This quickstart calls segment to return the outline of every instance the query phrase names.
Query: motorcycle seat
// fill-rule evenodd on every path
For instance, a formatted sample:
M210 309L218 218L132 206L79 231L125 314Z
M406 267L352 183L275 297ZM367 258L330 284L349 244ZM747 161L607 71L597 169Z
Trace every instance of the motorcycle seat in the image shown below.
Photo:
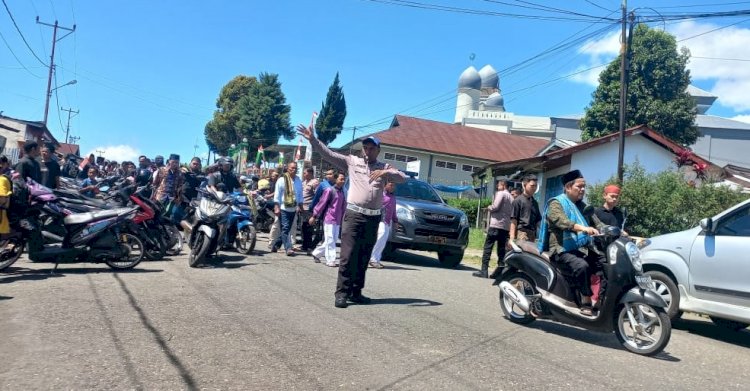
M537 246L534 242L519 240L515 242L524 252L530 253L539 257L545 260L546 262L551 263L550 255L546 252L540 252Z
M116 217L121 214L130 212L134 208L115 208L117 209L104 210L92 212L78 213L73 214L69 215L64 218L64 224L68 225L81 224L113 217Z

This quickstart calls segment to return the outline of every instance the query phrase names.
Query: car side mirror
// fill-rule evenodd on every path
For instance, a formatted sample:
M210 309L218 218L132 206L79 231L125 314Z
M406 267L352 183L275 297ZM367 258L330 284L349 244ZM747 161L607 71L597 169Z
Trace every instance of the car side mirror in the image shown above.
M703 230L705 233L712 234L713 232L713 222L711 218L705 218L699 221L700 226Z

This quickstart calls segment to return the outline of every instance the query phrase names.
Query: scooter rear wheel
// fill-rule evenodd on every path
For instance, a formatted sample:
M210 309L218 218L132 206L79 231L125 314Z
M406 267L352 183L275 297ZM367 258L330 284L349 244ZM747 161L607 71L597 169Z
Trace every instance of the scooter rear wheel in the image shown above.
M507 318L512 322L518 324L529 324L536 320L535 317L519 308L511 299L505 296L503 290L499 288L499 299L501 308L506 318ZM513 273L502 279L512 285L522 293L527 296L533 295L537 293L531 278L522 273Z
M643 303L627 303L619 306L615 312L614 326L616 335L621 344L629 351L640 355L652 356L661 352L669 342L671 335L671 322L668 315L662 308Z
M120 259L106 259L105 263L113 269L122 270L131 269L140 263L144 256L144 247L142 241L135 235L128 233L121 233L117 239L117 242L124 254Z

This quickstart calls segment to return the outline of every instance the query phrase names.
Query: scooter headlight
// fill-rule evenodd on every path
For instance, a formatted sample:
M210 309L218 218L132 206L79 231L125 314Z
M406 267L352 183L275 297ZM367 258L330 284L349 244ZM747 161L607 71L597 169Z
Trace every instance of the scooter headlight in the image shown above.
M642 267L642 263L640 255L640 251L635 244L631 242L627 242L625 247L627 255L628 255L634 268L638 272L642 272L643 268Z

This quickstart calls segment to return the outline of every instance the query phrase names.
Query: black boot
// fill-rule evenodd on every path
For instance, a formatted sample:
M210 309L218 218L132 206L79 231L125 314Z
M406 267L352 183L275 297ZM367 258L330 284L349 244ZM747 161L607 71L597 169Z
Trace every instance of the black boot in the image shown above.
M478 271L473 273L472 275L476 277L483 278L488 278L488 272L487 268L482 268L482 269Z

